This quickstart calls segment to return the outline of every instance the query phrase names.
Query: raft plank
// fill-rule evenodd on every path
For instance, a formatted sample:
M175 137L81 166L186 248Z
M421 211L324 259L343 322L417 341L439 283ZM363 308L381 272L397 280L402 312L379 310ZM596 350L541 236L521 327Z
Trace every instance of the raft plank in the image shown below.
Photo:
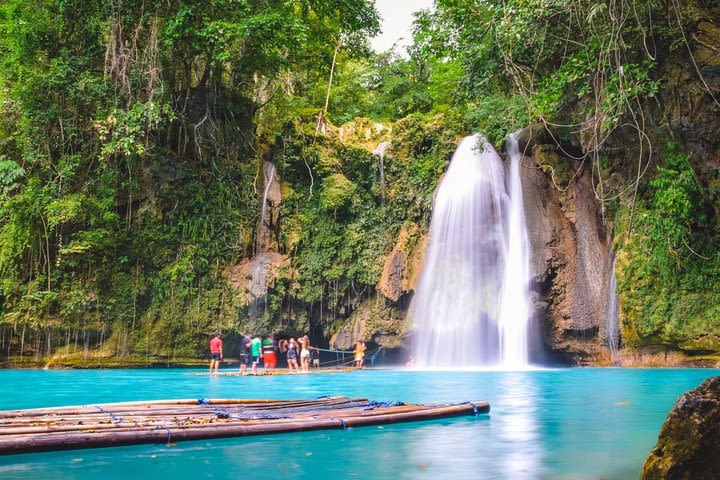
M366 399L335 396L309 400L250 400L218 399L201 402L197 400L178 400L143 402L127 402L86 406L58 407L0 412L0 454L7 454L180 441L341 428L415 421L484 413L488 413L490 407L486 402L450 404L395 404L371 402Z
M192 407L202 407L196 399L174 399L172 400L137 401L102 403L91 405L84 405L49 407L29 409L0 411L0 419L12 417L25 417L41 415L69 413L74 414L84 412L95 414L101 413L96 407L100 407L106 410L116 408L120 411L143 410L160 406L186 405ZM265 399L211 399L212 404L216 406L231 405L238 405L248 408L255 406L290 405L311 405L319 402L342 401L367 401L367 399L352 399L342 396L332 396L318 399L271 400Z

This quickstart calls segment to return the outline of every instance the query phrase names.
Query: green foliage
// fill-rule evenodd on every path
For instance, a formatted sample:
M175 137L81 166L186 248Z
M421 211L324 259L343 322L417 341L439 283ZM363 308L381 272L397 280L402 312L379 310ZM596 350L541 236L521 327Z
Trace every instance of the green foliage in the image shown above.
M19 184L19 180L23 178L26 173L24 169L14 161L10 160L4 160L0 160L0 193L6 193L16 188Z
M508 134L528 125L529 119L527 105L520 97L511 97L500 95L492 95L483 98L479 101L468 106L464 120L471 130L482 133L489 139L491 143L498 144L502 143Z
M337 142L333 139L306 137L296 132L286 132L284 154L279 164L281 177L292 184L286 187L280 213L283 223L282 250L293 253L293 270L297 272L297 278L277 283L270 295L277 300L282 290L281 301L271 308L270 315L280 316L286 306L297 300L313 305L323 304L324 310L322 328L326 334L331 335L347 299L372 289L380 279L386 254L394 246L400 226L409 221L424 224L428 219L432 195L439 176L447 166L449 154L453 149L458 126L443 116L429 118L410 116L395 124L393 131L393 142L384 159L385 195L380 188L379 160L366 150ZM359 119L354 124L355 132L347 125L343 134L345 138L357 138L358 144L366 143L364 132L368 123ZM311 197L308 167L312 168L314 188Z
M38 352L42 331L86 329L95 345L111 336L116 355L193 355L204 349L208 329L240 330L243 326L333 329L378 282L386 255L405 223L427 227L433 192L460 134L479 131L497 144L510 132L537 120L592 127L579 138L585 151L601 150L600 142L621 125L636 121L635 106L659 92L655 57L646 52L648 34L678 49L676 26L658 21L668 13L653 0L609 5L588 0L478 2L438 0L435 9L416 13L412 45L404 52L370 53L366 39L379 30L379 17L370 0L228 0L198 1L130 0L109 4L101 0L8 0L0 4L0 327L27 328ZM671 149L638 202L636 235L626 240L624 286L629 307L628 326L639 343L655 337L681 344L684 332L699 332L717 318L714 293L720 259L687 158ZM227 284L225 267L252 258L257 249L260 144L273 145L283 195L279 224L271 233L280 253L291 259L279 269L262 312L253 313ZM373 133L374 122L392 122L392 145L386 155L381 186L378 159L368 152L388 136L388 129ZM323 135L316 120L330 88L327 120L340 124L363 116L344 130L342 143L332 124ZM619 227L630 218L625 204L617 209ZM335 62L333 84L327 84Z
M356 192L356 185L340 173L335 173L324 179L320 196L320 201L323 208L335 212L352 203Z
M296 105L308 105L308 93L325 81L335 47L342 40L344 56L362 55L364 38L378 30L378 16L369 0L343 0L339 2L221 0L209 2L124 1L110 6L104 1L9 0L0 4L0 283L0 325L31 326L27 338L39 347L41 333L55 327L88 329L94 345L112 333L117 354L194 354L204 345L207 328L237 329L241 308L221 273L224 266L252 254L257 205L253 118L263 125L265 104L281 126ZM343 186L338 183L336 195L326 193L325 197L343 204ZM288 100L294 84L301 101ZM283 98L278 108L268 100Z
M626 338L630 345L665 344L695 352L704 352L703 339L720 331L720 294L720 254L716 236L707 237L705 233L706 216L702 197L695 181L688 157L671 144L649 185L646 200L638 204L633 236L626 236L630 212L626 206L618 212L616 229L620 238L618 283L620 288Z

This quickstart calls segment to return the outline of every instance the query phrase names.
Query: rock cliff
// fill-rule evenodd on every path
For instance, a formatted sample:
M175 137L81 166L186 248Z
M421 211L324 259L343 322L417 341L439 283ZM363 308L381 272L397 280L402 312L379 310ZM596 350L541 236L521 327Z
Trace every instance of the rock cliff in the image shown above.
M539 135L526 143L524 151L530 155L523 158L521 176L528 233L531 249L531 274L533 278L535 317L547 350L573 362L592 363L608 361L608 352L603 344L610 292L609 283L612 266L612 229L606 225L599 203L594 196L589 170L578 161L568 157L561 146L545 142L546 138Z

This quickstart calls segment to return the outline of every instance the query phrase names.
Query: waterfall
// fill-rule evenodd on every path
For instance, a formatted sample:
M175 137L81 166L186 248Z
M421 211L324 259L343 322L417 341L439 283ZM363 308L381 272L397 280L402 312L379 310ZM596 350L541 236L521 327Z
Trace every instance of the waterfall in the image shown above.
M259 319L267 311L267 291L270 265L272 260L270 254L273 233L272 228L272 207L268 201L269 194L275 180L276 172L275 164L267 160L263 160L264 187L262 200L260 206L260 217L257 229L256 254L252 261L249 286L250 300L248 314L251 319ZM260 311L259 300L264 300L262 313Z
M502 360L505 367L520 367L528 365L528 340L527 336L530 317L530 311L528 285L530 280L529 265L529 242L526 229L522 187L520 177L521 159L516 132L506 140L506 149L510 157L510 175L508 180L509 204L507 223L508 239L504 281L501 298L501 313L499 321L500 340L503 353Z
M529 311L527 289L529 275L527 234L525 228L519 171L521 159L514 136L509 139L508 146L511 151L511 166L507 179L504 165L494 148L483 138L477 135L464 138L454 154L450 165L435 194L425 263L410 310L415 326L415 360L420 367L437 367L498 366L513 368L527 366Z
M605 336L607 345L610 351L612 360L616 360L619 347L620 334L619 323L619 315L620 305L617 290L615 271L615 259L613 259L612 268L609 284L608 301L608 307Z
M268 201L268 195L275 176L275 164L266 160L263 163L263 170L265 183L262 201L260 208L260 221L258 226L257 239L257 252L258 254L264 251L268 248L272 234L269 222L269 217L268 213L269 209Z
M379 144L372 153L377 156L379 160L378 164L379 168L379 174L380 186L381 198L384 199L385 197L385 186L384 163L385 150L391 145L391 141L384 141Z

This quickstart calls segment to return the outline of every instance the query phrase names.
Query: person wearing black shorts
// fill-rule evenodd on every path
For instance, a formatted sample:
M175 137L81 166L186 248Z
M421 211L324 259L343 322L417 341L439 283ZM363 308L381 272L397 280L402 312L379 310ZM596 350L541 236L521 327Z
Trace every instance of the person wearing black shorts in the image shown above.
M241 373L245 374L249 365L251 361L250 357L251 335L248 331L242 338L240 344L240 354L239 352L240 360L240 369Z
M209 372L211 376L214 372L217 376L220 363L223 357L222 354L222 341L220 337L220 333L216 331L213 335L210 341L211 359Z

